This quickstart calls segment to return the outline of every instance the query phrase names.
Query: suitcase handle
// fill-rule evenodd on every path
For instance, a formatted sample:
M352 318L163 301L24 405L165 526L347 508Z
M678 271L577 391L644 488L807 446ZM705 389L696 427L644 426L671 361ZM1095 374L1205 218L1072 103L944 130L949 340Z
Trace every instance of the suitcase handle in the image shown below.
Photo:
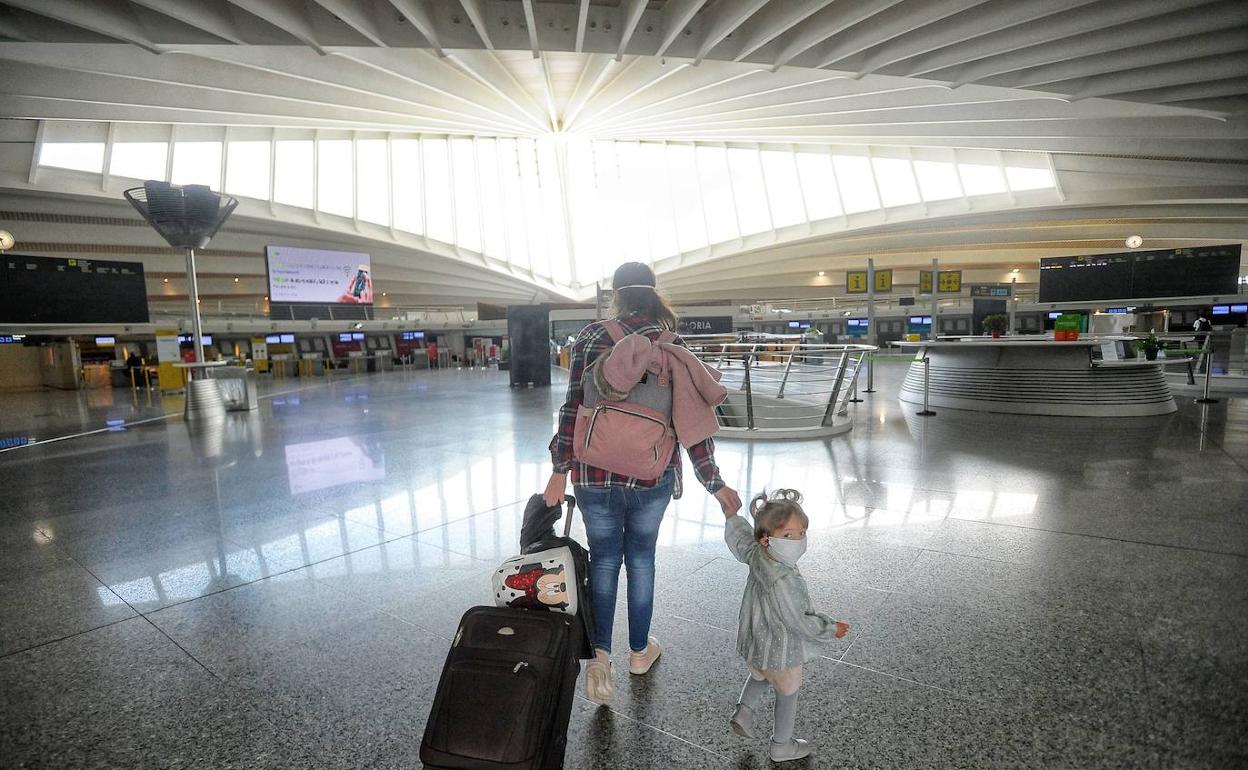
M563 537L570 537L574 510L576 505L576 498L571 494L565 494L565 501L567 504L567 511L566 511Z

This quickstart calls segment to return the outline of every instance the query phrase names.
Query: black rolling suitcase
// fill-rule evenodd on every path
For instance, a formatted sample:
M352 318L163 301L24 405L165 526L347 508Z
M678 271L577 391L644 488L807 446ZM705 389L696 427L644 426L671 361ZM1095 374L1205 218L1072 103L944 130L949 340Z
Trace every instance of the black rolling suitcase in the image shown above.
M555 537L551 525L558 516L558 507L551 509L530 502L522 530L522 552L537 558L538 572L547 572L557 563L576 577L555 589L567 594L572 604L561 609L535 601L525 606L478 606L464 613L447 657L421 745L420 758L429 770L555 770L562 769L580 659L589 649L588 561L581 546L568 537L574 502L569 495L564 537ZM505 565L503 572L521 575ZM534 566L525 558L521 567ZM501 604L509 597L497 595Z

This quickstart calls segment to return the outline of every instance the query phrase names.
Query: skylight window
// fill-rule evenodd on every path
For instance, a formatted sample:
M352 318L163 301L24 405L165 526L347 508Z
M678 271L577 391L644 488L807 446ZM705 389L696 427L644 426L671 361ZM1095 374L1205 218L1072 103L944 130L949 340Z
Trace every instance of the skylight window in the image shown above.
M171 182L178 185L196 184L206 185L215 190L220 189L222 143L215 141L177 141L174 146Z
M84 142L62 142L58 143L46 142L40 148L39 165L97 173L103 170L104 143Z
M313 158L314 146L312 140L277 140L276 145L275 170L273 198L275 202L309 209L313 207L314 163Z
M109 173L114 176L119 176L142 180L164 180L166 172L168 144L164 142L118 142L113 145L111 156Z
M962 193L960 182L954 164L948 163L916 160L913 163L922 196L925 201L934 201L951 199L961 197Z
M883 205L889 207L912 204L920 202L920 195L908 160L889 158L872 158L871 162L874 171Z
M876 191L870 163L866 157L856 156L834 155L833 161L844 210L850 214L872 210L880 208L880 200Z
M361 220L389 226L390 220L389 204L390 192L388 182L388 168L386 139L361 139L356 142L356 187L357 191L356 215Z
M348 139L336 139L332 140L321 140L317 143L318 153L317 207L320 211L347 217L354 217L354 190L352 160L352 142Z
M270 151L270 141L233 141L228 144L225 191L230 194L263 200L269 199Z
M1006 167L1005 172L1010 189L1014 191L1022 191L1040 189L1054 188L1055 186L1052 175L1047 168L1036 168Z
M991 165L958 163L958 168L964 190L966 195L973 196L1006 192L1007 188L1000 167Z

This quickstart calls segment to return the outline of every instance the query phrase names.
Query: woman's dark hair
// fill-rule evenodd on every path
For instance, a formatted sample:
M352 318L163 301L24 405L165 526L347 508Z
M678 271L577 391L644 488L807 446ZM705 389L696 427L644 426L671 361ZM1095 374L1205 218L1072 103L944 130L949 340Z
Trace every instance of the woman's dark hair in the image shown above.
M657 325L667 330L675 331L677 327L677 317L675 312L662 295L657 291L655 274L648 265L637 262L628 262L619 266L613 275L612 286L614 291L613 312L616 317L637 313L653 319Z

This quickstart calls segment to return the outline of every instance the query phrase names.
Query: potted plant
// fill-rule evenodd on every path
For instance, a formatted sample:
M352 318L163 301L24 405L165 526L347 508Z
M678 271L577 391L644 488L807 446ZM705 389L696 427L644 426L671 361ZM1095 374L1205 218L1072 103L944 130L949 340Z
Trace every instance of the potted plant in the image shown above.
M984 331L991 334L994 339L1001 337L1002 333L1008 330L1009 324L1009 317L1005 314L992 314L987 316L983 319L982 324Z
M509 356L510 352L509 347L504 347L500 350L497 365L499 371L509 371L510 366L509 363Z
M1155 361L1162 346L1155 333L1150 332L1146 338L1137 341L1137 348L1144 352L1146 360Z

